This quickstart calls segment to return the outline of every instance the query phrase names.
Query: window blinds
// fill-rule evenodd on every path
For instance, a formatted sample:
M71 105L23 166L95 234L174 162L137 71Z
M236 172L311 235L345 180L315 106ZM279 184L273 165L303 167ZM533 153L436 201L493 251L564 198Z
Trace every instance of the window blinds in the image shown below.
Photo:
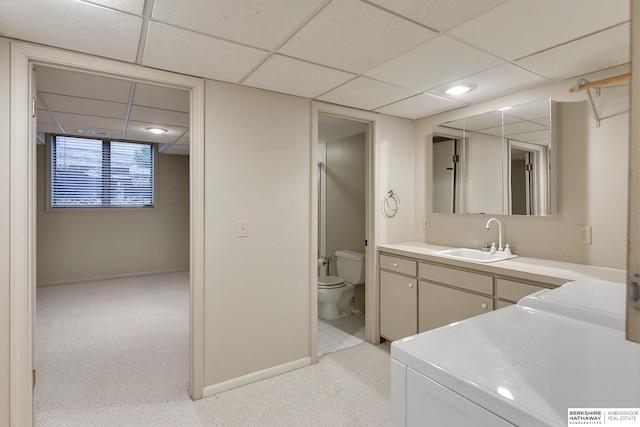
M82 207L152 207L154 203L154 152L152 144L144 144L99 140L62 136L57 136L51 139L51 207L77 208Z

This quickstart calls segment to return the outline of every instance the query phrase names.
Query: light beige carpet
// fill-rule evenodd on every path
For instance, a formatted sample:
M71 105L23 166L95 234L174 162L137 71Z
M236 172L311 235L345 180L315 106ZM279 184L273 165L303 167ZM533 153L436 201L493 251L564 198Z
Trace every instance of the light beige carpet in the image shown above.
M375 346L367 343L324 355L317 364L194 402L188 397L188 273L177 273L136 278L40 288L37 296L36 363L38 378L35 400L37 426L386 426L389 419L389 345Z

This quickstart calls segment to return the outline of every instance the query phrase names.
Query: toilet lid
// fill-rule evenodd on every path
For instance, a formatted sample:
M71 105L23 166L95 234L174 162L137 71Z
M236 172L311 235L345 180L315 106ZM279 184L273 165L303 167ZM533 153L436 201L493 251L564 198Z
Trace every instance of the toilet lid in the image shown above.
M318 277L317 282L318 288L333 288L342 287L345 285L345 281L339 277L333 276L321 276L323 277Z

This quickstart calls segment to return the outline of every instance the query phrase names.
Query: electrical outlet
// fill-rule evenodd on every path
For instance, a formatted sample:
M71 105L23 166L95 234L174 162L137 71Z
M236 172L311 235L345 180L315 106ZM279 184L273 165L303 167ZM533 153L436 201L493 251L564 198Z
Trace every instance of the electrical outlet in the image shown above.
M430 219L427 217L424 218L423 226L423 230L429 230L430 228Z
M592 243L592 239L591 226L589 225L585 225L583 226L578 226L577 229L577 243L580 244L587 245L591 245Z
M238 220L237 223L237 237L248 237L248 220Z

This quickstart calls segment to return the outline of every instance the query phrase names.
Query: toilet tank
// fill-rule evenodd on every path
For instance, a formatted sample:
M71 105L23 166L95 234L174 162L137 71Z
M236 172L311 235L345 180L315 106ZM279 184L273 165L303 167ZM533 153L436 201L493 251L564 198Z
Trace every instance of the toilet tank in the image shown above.
M352 284L361 284L365 283L365 254L349 250L340 250L335 252L337 263L337 272L339 277Z

